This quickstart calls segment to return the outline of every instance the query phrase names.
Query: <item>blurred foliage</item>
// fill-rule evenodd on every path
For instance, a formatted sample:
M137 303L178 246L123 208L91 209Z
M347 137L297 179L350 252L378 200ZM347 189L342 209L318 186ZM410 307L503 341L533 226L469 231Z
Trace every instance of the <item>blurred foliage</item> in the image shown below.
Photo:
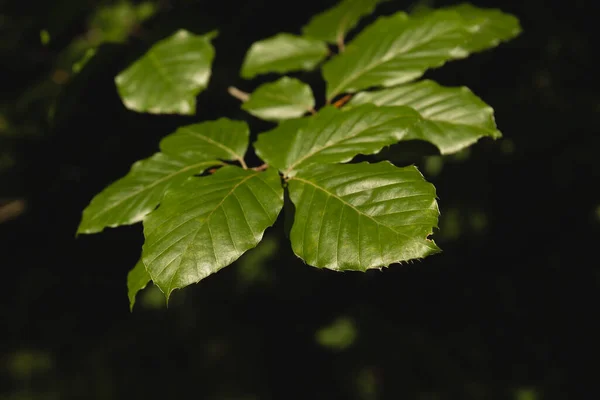
M346 349L352 345L356 339L357 335L357 330L355 325L352 320L346 317L339 317L329 325L319 329L316 333L316 340L321 346L335 350L342 350Z
M8 89L0 95L0 151L4 150L0 167L0 175L17 162L19 158L12 147L18 146L41 137L54 130L57 103L64 89L74 77L96 54L98 47L106 43L122 43L132 35L139 34L140 25L158 12L158 3L154 1L137 2L122 0L97 2L96 6L86 10L78 10L70 1L64 0L54 4L50 18L41 16L20 15L24 10L17 6L0 13L0 56L9 61L0 72L6 75L15 75L21 68L23 73L8 85ZM85 21L74 37L66 37L62 29L81 20ZM44 26L39 31L39 43L26 41L38 26ZM19 58L12 57L15 52L26 56ZM0 189L0 194L7 189L5 184ZM70 12L59 13L62 9ZM25 45L18 46L23 40ZM10 164L5 160L14 160ZM10 152L5 154L7 147Z

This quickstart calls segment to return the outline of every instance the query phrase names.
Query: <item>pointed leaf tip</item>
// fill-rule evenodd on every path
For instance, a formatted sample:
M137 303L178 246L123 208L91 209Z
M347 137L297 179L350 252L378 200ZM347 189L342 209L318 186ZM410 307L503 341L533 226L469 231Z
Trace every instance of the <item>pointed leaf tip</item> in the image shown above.
M473 144L482 137L501 138L501 133L497 130L492 108L475 95L467 87L444 87L430 80L424 80L418 82L370 92L362 92L355 95L345 108L350 110L355 106L365 104L374 104L378 106L408 106L420 113L422 120L415 124L403 140L411 140L415 139L427 141L437 146L441 154L450 154L455 153Z

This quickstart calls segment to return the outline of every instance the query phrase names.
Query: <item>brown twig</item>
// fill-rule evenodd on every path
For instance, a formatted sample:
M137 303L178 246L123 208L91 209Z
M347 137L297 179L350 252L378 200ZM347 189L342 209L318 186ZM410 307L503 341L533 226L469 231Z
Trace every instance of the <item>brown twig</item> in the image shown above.
M261 165L260 166L251 168L252 170L257 171L262 171L266 170L269 166L267 163L265 163Z
M333 102L334 107L339 108L343 106L345 104L351 99L352 95L353 94L347 94L347 95L341 98L334 103Z
M249 93L240 90L235 87L231 86L228 89L228 93L239 100L243 102L244 102L248 101L250 96Z

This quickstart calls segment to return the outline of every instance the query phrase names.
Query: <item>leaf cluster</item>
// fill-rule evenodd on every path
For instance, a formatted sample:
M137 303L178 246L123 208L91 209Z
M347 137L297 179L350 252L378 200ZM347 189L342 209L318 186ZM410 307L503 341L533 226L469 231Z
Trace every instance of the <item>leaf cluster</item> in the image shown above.
M435 10L427 9L413 15L401 12L379 18L346 43L346 37L382 0L342 0L338 5L312 18L299 34L281 33L253 44L248 51L239 74L248 80L266 72L283 74L320 68L327 86L325 105L317 111L313 90L305 83L288 75L260 86L250 93L232 87L229 92L242 101L241 108L256 117L276 123L275 127L258 135L251 148L265 163L250 169L244 161L251 137L247 123L223 118L182 127L161 141L159 153L135 163L128 174L97 195L85 210L77 233L94 233L109 227L143 222L145 241L140 260L127 278L132 308L136 293L152 281L169 297L173 290L195 283L233 262L260 242L266 229L275 223L287 195L295 207L290 235L293 252L307 264L337 271L379 269L393 264L426 257L440 250L430 237L437 226L439 213L434 186L426 181L415 166L398 167L387 161L350 163L358 155L372 155L393 144L414 139L430 142L443 154L452 154L473 144L483 137L500 138L492 108L465 87L445 87L430 80L415 81L428 70L514 38L521 31L517 18L497 10L477 8L467 4ZM195 97L209 85L214 50L210 42L216 33L201 35L180 31L155 45L147 53L114 79L125 106L137 112L195 114Z

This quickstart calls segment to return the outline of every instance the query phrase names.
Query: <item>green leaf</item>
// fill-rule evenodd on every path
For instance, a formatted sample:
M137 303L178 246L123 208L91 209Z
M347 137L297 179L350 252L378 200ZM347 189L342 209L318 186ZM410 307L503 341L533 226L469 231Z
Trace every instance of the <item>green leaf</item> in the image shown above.
M211 73L211 67L214 56L214 49L210 42L217 34L213 32L199 36L184 30L180 30L171 36L155 44L148 52L115 78L119 94L125 106L130 110L158 114L168 114L172 113L188 115L195 115L196 101L196 96L207 87Z
M463 17L468 25L468 29L471 34L469 39L463 47L470 52L476 52L488 49L496 46L501 42L510 40L519 35L522 30L518 19L514 16L496 9L489 9L479 8L466 3L446 8L443 9L455 11Z
M405 13L400 12L388 17L381 17L363 31L350 43L345 52L328 61L323 67L323 74L327 84L327 96L330 100L342 92L354 92L374 86L391 86L411 81L421 76L427 69L441 66L448 60L466 57L468 53L462 46L468 38L467 25L462 17L458 13L451 11L436 11L421 17L408 17Z
M314 165L301 171L288 181L290 196L296 208L295 218L291 233L291 242L295 254L312 266L337 270L364 270L385 267L391 264L425 257L440 250L428 237L437 223L439 214L434 186L423 179L419 171L413 166L398 168L387 162L375 164L366 163L343 165Z
M169 188L180 184L190 176L201 173L212 166L220 164L217 160L200 159L156 153L151 157L134 163L129 173L106 188L93 199L83 212L82 220L78 228L77 234L87 234L100 232L106 227L113 227L133 224L140 221L148 214L154 210L161 200L165 191Z
M111 185L95 197L84 211L78 233L94 233L102 231L106 227L113 227L132 224L140 221L158 205L167 189L180 184L192 175L199 174L212 166L223 164L219 160L236 160L245 166L243 156L248 146L249 136L249 128L245 122L223 118L182 127L161 141L160 146L162 153L158 153L149 158L135 163L127 175Z
M130 303L130 311L132 311L135 304L136 296L138 292L144 289L151 280L150 276L147 272L145 267L141 259L136 263L133 269L129 272L127 277L128 295Z
M271 72L284 73L296 70L312 70L328 55L329 51L325 42L315 39L303 37L286 33L281 33L272 37L256 42L251 46L246 55L242 66L241 73L242 77L248 79L252 78L257 75Z
M424 80L419 82L372 92L360 92L346 106L350 107L370 103L380 106L409 106L421 114L422 120L417 123L403 140L420 139L431 143L438 147L442 154L451 154L469 146L482 137L487 136L496 139L502 136L496 127L492 108L475 95L466 87L443 87L430 80Z
M400 141L419 119L418 113L407 107L378 107L366 104L344 112L331 106L323 108L315 116L298 120L285 121L271 131L259 135L255 145L256 153L270 165L276 167L287 176L292 176L295 171L307 165L315 163L336 163L349 161L358 154L375 154L384 147Z
M302 30L304 35L332 43L341 43L348 32L355 27L362 17L371 14L379 3L387 0L343 0L335 6L313 17L309 22Z
M257 117L266 120L282 120L300 117L314 108L315 102L310 86L296 79L287 77L283 77L274 82L261 85L252 93L247 101L243 103L242 108Z
M167 192L159 208L144 220L144 232L146 239L143 249L142 259L153 281L165 293L167 300L173 290L195 283L235 261L247 250L256 246L262 238L265 230L275 222L283 204L283 191L279 176L273 168L263 172L246 170L233 166L227 166L220 169L214 174L208 177L192 178L182 185Z
M160 148L163 152L173 154L184 154L190 157L194 157L202 159L219 159L224 160L237 161L245 166L243 158L249 143L249 127L245 122L232 120L225 118L221 118L213 121L207 121L178 128L174 133L164 138L160 143Z

